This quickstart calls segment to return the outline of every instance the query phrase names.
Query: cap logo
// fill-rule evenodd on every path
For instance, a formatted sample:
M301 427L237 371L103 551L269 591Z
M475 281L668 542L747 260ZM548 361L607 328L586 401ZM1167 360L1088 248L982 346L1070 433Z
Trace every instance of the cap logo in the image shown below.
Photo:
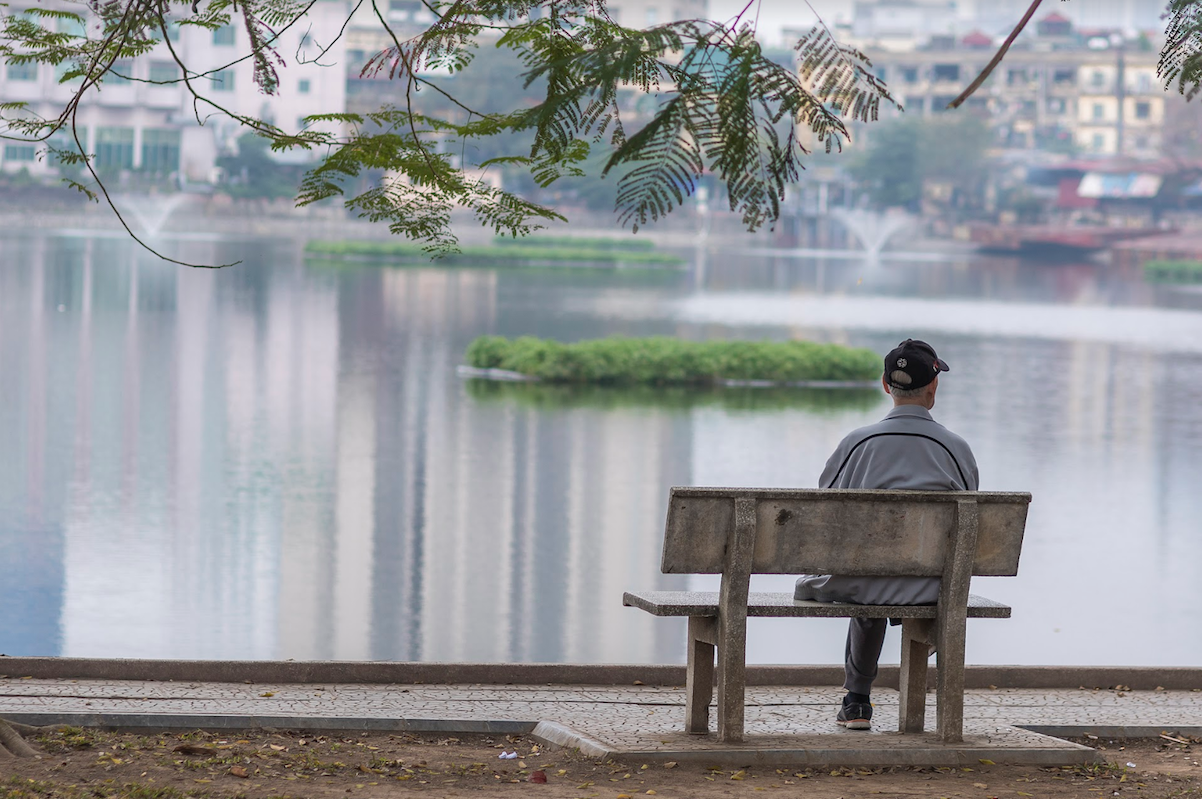
M899 368L904 368L908 365L908 361L904 358L899 358L896 363Z

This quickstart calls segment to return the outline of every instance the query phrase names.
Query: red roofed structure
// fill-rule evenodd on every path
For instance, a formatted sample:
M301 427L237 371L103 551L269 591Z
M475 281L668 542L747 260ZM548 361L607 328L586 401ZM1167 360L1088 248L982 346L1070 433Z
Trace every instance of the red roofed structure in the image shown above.
M994 43L992 38L979 30L974 30L961 39L961 45L967 48L976 49L991 48Z

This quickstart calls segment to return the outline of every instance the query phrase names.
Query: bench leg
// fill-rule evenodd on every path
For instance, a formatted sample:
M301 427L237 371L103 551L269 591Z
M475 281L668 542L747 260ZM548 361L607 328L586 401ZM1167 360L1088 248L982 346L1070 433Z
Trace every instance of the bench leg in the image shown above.
M720 627L721 645L717 648L718 676L718 701L717 705L718 725L718 741L725 743L735 743L744 741L746 667L745 652L746 619L742 619L741 635Z
M899 682L899 733L922 733L924 729L926 689L930 638L933 627L932 621L924 619L903 619L901 659Z
M688 630L685 730L692 734L706 734L709 730L709 706L713 697L714 662L717 625L713 617L689 617Z
M962 619L957 623L951 623L940 630L937 654L937 732L943 742L953 743L963 741L964 678L965 658L965 625Z

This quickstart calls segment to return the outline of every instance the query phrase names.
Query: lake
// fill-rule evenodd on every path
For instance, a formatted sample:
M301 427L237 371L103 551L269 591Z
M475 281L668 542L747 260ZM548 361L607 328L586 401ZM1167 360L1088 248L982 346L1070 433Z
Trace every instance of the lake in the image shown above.
M1096 264L1053 264L955 254L882 261L747 249L687 253L693 268L672 272L339 266L304 261L295 243L263 240L175 242L176 252L203 261L245 260L224 271L189 269L158 261L120 237L9 233L0 244L0 597L8 610L0 637L2 654L106 657L606 663L682 663L685 625L620 606L624 589L714 588L713 578L658 574L667 489L672 485L813 486L827 457L845 432L883 417L890 401L877 392L575 390L466 381L455 371L470 340L485 333L578 339L615 334L832 341L886 351L908 336L930 340L953 369L942 381L934 416L973 445L984 489L1033 492L1019 577L974 580L974 590L1015 607L1012 620L970 622L969 663L1202 666L1202 388L1202 292L1160 287ZM752 620L747 656L757 663L841 663L844 621ZM792 577L756 578L752 588L791 591ZM897 662L895 637L882 660Z

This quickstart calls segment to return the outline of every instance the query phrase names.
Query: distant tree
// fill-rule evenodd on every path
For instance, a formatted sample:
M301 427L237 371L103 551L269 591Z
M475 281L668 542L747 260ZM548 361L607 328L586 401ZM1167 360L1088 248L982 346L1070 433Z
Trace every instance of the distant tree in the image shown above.
M224 190L232 196L237 197L272 199L295 196L305 169L296 165L280 163L271 157L269 140L254 133L246 133L237 139L237 152L219 157L216 163L225 173Z
M874 127L865 145L849 153L847 170L877 207L902 207L917 211L923 196L924 184L929 181L951 184L959 192L968 192L985 178L988 166L986 154L990 133L985 121L972 116L956 114L924 118L903 116L883 122Z

